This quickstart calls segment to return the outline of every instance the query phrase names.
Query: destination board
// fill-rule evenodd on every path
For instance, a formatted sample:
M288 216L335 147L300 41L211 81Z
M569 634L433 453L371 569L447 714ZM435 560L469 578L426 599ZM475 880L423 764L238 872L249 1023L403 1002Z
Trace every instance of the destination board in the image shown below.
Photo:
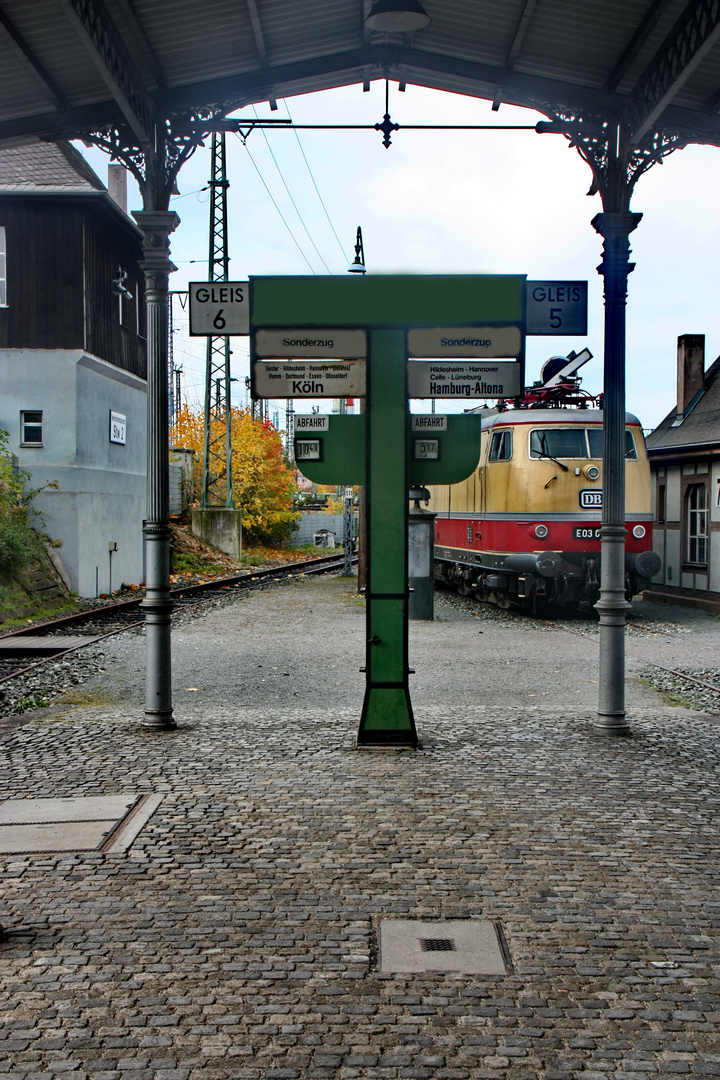
M319 361L257 361L253 367L252 377L253 381L252 392L256 398L316 398L361 397L365 396L366 372L366 361L360 360L327 362Z
M445 327L407 330L408 352L409 357L428 358L454 358L472 357L485 358L514 357L519 356L522 348L522 336L520 328L515 326L503 327Z
M494 363L433 361L413 360L407 364L408 397L413 398L510 398L519 396L522 391L521 365L513 361L498 362Z

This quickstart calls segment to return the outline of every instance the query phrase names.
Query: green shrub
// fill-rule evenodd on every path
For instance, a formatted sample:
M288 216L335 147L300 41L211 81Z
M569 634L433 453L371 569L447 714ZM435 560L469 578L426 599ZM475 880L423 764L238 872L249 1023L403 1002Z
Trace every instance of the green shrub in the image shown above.
M27 471L19 469L17 457L7 449L8 433L0 429L0 573L7 574L17 572L38 552L40 541L31 524L39 516L30 504L40 489L29 489L27 485L31 477Z

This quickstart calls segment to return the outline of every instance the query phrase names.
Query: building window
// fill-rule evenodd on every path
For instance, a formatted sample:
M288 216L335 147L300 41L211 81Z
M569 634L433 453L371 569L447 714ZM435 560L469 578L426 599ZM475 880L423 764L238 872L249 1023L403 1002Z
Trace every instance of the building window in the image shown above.
M6 263L6 233L5 226L0 226L0 307L7 307L7 286Z
M703 564L707 563L707 527L708 523L707 504L707 490L705 484L693 484L688 488L687 497L687 533L688 537L687 554L689 563Z
M21 411L21 446L42 446L43 442L42 411Z
M663 524L666 520L666 486L664 483L658 485L657 514L657 521Z

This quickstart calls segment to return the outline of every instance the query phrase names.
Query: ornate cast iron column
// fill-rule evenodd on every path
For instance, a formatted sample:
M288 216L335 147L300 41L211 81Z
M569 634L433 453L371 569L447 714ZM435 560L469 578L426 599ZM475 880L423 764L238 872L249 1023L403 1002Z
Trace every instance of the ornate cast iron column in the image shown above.
M143 234L143 259L140 265L145 275L147 327L147 506L144 530L146 542L146 596L141 605L145 613L146 633L146 702L143 725L156 731L176 728L172 707L171 660L171 615L169 545L168 318L168 275L176 269L170 259L170 236L181 220L168 206L180 168L202 141L202 131L193 131L189 124L211 117L222 109L218 107L169 118L157 115L152 118L152 139L143 139L126 124L86 134L85 140L100 147L114 160L121 161L137 180L143 200L143 210L133 214Z
M625 402L626 308L628 276L635 266L629 260L629 237L643 216L629 211L631 195L640 174L684 143L678 136L657 131L643 137L641 145L636 144L627 124L617 118L610 120L600 116L581 117L569 111L545 107L552 122L538 124L538 131L561 131L593 170L593 183L588 194L600 193L604 210L592 220L593 227L604 238L603 258L598 270L604 280L604 403L603 510L601 534L601 593L596 607L600 621L599 696L595 732L605 735L626 735L630 733L625 711L625 619L630 606L625 597Z
M168 442L168 274L176 269L170 259L169 237L180 222L174 211L144 210L133 214L143 234L143 261L139 264L145 275L147 327L147 369L148 391L147 422L147 516L144 526L146 549L146 595L140 606L145 614L146 636L146 698L143 725L155 729L168 729L176 726L172 711L171 666L171 612L173 607L169 590L169 465Z
M630 605L625 598L625 424L626 306L628 275L635 267L629 260L629 236L641 220L642 214L626 212L597 214L591 224L604 239L603 260L598 269L604 280L604 403L603 512L601 534L601 596L595 607L599 614L600 637L599 702L595 730L602 734L620 735L630 733L625 712L624 674L625 668L625 621Z

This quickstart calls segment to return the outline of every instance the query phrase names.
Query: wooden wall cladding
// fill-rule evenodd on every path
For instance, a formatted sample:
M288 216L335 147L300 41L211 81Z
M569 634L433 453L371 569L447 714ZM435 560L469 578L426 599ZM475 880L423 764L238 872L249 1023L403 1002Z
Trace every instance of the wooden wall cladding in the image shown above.
M142 252L140 242L130 226L125 226L101 200L4 196L0 197L0 225L5 225L7 256L7 308L0 308L0 348L80 349L145 379L146 375L145 320L143 278L137 264ZM126 285L134 299L123 301L123 311L113 285L121 266L127 273Z

